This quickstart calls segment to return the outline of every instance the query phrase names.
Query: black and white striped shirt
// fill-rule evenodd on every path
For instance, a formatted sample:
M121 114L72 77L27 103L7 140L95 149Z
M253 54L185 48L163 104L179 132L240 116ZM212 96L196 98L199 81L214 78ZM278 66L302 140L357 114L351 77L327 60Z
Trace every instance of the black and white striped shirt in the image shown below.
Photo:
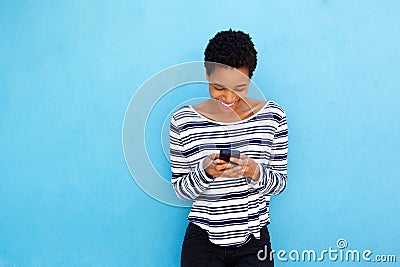
M260 239L260 228L270 222L269 213L269 203L271 195L276 195L282 192L286 185L287 173L288 132L285 112L279 105L272 101L268 101L260 111L248 118L237 122L224 123L211 120L200 114L190 106L185 106L176 111L171 119L170 132L170 158L172 174L172 183L177 196L182 199L193 200L192 207L187 219L207 231L211 242L223 246L239 246L247 242L251 234ZM255 182L245 177L237 178L215 178L207 176L202 165L205 157L213 153L219 153L219 149L235 149L250 157L259 165L261 173L260 179Z

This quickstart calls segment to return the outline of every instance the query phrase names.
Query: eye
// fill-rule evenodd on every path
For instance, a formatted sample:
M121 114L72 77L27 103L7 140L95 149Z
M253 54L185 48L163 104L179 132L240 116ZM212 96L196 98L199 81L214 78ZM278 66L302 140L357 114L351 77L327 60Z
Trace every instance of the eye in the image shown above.
M246 89L245 87L237 87L239 88L235 88L234 91L238 93L244 92Z
M223 90L226 88L220 85L213 84L211 85L215 88L214 89L219 90Z

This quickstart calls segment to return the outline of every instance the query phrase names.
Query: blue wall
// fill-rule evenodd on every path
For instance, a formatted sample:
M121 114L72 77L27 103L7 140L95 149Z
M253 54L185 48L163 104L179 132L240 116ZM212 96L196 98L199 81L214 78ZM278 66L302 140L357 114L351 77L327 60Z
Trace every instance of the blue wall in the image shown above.
M130 175L123 155L121 134L125 111L132 96L145 80L161 70L179 63L203 59L203 51L207 42L217 31L230 28L241 29L251 34L259 52L259 64L253 78L265 96L278 102L287 111L290 135L289 182L285 193L272 199L270 231L274 250L292 250L336 248L336 240L345 238L350 249L371 250L376 254L396 254L400 262L399 227L400 180L398 175L400 143L399 111L400 27L400 3L396 1L249 1L211 1L207 3L183 1L169 3L158 1L20 1L0 1L0 266L178 266L188 209L164 204L144 193ZM312 264L313 263L277 262L277 266L308 266ZM168 165L166 161L161 166L160 173L168 173ZM157 147L161 144L159 135L150 146ZM331 266L332 262L326 260L314 265ZM166 115L159 112L158 119L163 121Z

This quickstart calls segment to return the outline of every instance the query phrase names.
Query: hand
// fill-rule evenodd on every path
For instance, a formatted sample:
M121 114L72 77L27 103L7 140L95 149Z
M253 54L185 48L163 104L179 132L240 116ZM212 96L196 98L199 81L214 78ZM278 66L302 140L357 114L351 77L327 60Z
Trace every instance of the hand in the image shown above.
M203 164L205 171L207 175L212 176L216 178L221 177L235 178L244 176L243 175L243 167L234 164L228 163L223 160L219 159L219 154L211 154L204 159Z
M260 175L260 170L258 164L254 160L247 156L242 154L239 160L238 158L230 157L230 162L228 163L223 160L219 159L219 154L212 154L205 158L203 163L205 167L205 172L209 175L215 177L222 177L220 176L232 178L245 177L249 177L255 181L259 179Z
M251 178L253 181L257 181L260 177L261 174L259 166L253 159L243 154L241 154L240 159L239 159L232 157L231 156L229 165L231 165L235 166L234 164L238 164L237 165L242 167L243 171L243 172L242 176Z

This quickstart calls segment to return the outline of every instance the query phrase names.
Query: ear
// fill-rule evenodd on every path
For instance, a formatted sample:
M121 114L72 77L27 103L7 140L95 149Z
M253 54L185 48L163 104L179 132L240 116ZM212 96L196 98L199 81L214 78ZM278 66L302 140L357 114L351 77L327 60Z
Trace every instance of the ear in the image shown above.
M206 80L209 81L210 81L210 78L206 70L205 72L206 76Z

